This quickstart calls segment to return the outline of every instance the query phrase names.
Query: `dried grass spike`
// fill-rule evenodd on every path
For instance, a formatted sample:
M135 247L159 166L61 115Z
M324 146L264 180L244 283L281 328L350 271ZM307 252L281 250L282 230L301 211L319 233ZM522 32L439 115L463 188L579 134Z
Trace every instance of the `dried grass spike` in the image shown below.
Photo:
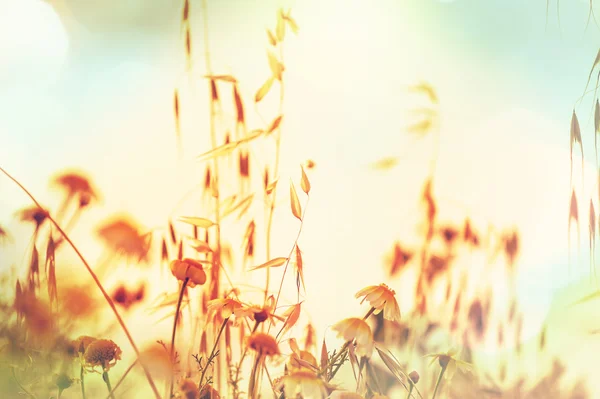
M570 157L571 161L570 182L571 186L572 184L573 157L573 145L579 143L580 149L582 160L582 182L583 180L583 176L584 170L583 172L584 159L582 142L580 126L575 110L573 110L571 123L570 134Z
M301 207L293 182L290 182L290 192L291 206L292 214L301 221L302 221L302 214Z
M245 124L244 111L243 103L236 84L235 86L234 84L233 91L234 99L236 110L236 115L237 123L244 125Z
M271 75L259 89L256 93L255 98L255 102L257 103L261 101L266 95L270 90L274 81L274 77L272 76Z
M568 239L569 255L571 246L570 240L571 224L574 219L577 228L577 232L578 248L579 248L580 239L579 228L578 207L577 202L577 198L574 190L573 189L570 204L569 216L568 225L568 233L569 231ZM569 257L570 259L570 254ZM569 263L570 265L570 260Z

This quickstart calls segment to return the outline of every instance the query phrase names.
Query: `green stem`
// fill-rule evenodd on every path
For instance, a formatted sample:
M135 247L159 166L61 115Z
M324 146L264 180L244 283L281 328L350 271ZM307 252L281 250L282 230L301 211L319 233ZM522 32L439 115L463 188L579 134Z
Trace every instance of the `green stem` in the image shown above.
M112 390L108 395L106 398L106 399L110 399L112 394L121 384L127 376L129 373L138 362L137 358L128 368L123 375L115 385L112 389Z
M176 308L172 332L170 352L170 361L174 366L174 348L176 332L178 322L179 318L180 310L183 297L187 285L189 281L189 278L185 278L181 287ZM171 375L169 393L169 398L173 396L173 390L175 373L173 372Z
M102 377L105 382L110 395L111 399L115 399L114 395L107 370L104 370Z
M408 392L407 399L410 399L411 397L412 392L414 387L414 384L411 380L410 382L410 387Z
M446 367L442 367L442 368L439 375L435 388L432 398L433 399L435 399L439 387L441 383L442 378L446 369Z
M209 365L213 358L214 358L216 350L218 346L220 337L221 336L224 329L228 322L229 318L226 318L223 322L221 326L210 354L208 358L207 362L202 372L200 379L198 389L202 389L204 377L208 368Z
M83 366L81 366L80 373L81 388L82 396L83 399L86 399L84 381L84 370Z

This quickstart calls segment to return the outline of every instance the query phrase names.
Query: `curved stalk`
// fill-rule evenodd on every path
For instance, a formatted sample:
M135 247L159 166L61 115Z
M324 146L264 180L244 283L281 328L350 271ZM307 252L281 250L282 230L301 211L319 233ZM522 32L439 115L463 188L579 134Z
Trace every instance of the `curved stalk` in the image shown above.
M435 399L436 395L438 391L439 386L441 385L441 381L443 376L446 369L446 367L442 367L442 368L439 375L435 388L432 398L433 399Z
M111 298L104 288L98 277L77 247L52 216L49 213L47 217L55 227L73 249L78 257L82 262L109 305L138 358L139 358L140 354L139 350ZM4 169L0 166L0 171L18 186L40 209L44 209L34 196L17 180ZM146 377L155 395L156 399L162 399L146 365L142 364L142 366Z

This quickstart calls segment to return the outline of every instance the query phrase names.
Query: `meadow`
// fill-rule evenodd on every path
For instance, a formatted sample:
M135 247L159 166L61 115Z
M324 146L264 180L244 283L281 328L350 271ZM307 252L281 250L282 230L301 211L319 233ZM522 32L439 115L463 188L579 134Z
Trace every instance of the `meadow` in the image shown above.
M185 0L141 6L134 1L99 6L73 1L24 0L18 5L3 4L6 68L0 70L1 107L0 138L0 392L1 398L183 398L329 398L336 399L428 398L597 398L598 290L595 253L599 222L600 196L597 136L600 132L600 55L594 3L529 5L433 1L369 4L365 1L243 4L236 0ZM482 14L502 22L484 23Z

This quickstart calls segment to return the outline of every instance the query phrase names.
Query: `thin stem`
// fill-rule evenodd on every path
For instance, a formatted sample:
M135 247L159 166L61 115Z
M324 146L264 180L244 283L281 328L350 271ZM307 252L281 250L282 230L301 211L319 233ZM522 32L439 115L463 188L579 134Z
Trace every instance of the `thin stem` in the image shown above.
M83 399L86 399L85 389L84 380L84 369L81 365L80 372L81 390Z
M216 252L213 253L213 267L211 271L211 298L214 299L218 297L219 291L220 276L219 269L221 251L220 200L219 179L218 156L213 159L214 178L211 186L213 193L214 200L216 239ZM203 25L204 41L204 56L206 72L208 75L212 75L208 21L208 13L207 0L202 0ZM218 99L212 98L212 85L217 83L211 80L210 85L210 131L211 145L213 149L217 147L216 124L216 103ZM217 373L217 383L220 389L220 377L221 373ZM217 360L216 368L220 370L220 365ZM218 337L216 342L219 342Z
M180 310L183 297L187 285L189 281L189 278L185 278L182 284L179 295L176 307L176 312L174 317L174 321L172 331L171 343L170 350L170 361L174 366L174 350L176 331L179 318ZM170 385L169 392L169 398L173 396L174 374L175 373L171 373Z
M271 204L269 210L266 235L266 254L267 260L271 259L271 241L270 239L275 205L276 203L276 194L277 190L274 190ZM276 130L275 134L276 140L276 148L273 178L278 178L280 159L281 135L281 124ZM279 116L283 114L283 108L285 88L284 84L283 71L280 82ZM267 268L266 273L266 280L264 300L266 304L270 282L270 268ZM281 42L279 45L281 63L283 64L283 45Z
M435 399L436 395L438 391L439 386L441 385L441 381L443 376L446 369L445 365L441 370L436 384L435 389L433 394L432 399Z
M136 364L137 364L138 360L136 359L128 368L123 375L119 380L116 385L112 388L112 390L106 398L106 399L110 399L112 397L111 396L125 379L126 377Z
M262 352L259 351L257 355L256 356L256 360L251 371L250 377L249 380L248 392L249 392L251 398L253 398L257 397L256 393L257 387L257 379L258 381L257 374L259 370L262 358L263 357Z
M106 384L107 388L109 392L109 395L111 399L115 399L112 387L110 381L109 377L108 372L107 370L104 370L102 377Z
M284 278L289 265L290 260L295 249L301 233L302 231L304 219L308 207L309 201L310 196L307 200L302 216L300 225L298 233L291 250L289 253L287 260L285 264L283 275L281 280L274 306L274 308L277 308L278 303L282 289Z
M218 346L220 337L226 326L229 319L230 318L226 318L223 322L221 326L210 354L208 358L207 362L202 372L199 383L199 389L201 389L203 385L203 382L207 369L215 355L216 350Z
M410 399L411 397L412 392L414 387L414 383L412 381L408 382L410 383L410 387L408 392L407 399Z
M87 261L70 238L50 214L47 217L72 248L82 262L109 305L122 329L127 337L137 357L139 358L140 354L139 350L118 311L114 303L109 295ZM18 181L4 169L0 166L0 171L4 174L20 188L40 209L44 209L32 194ZM142 364L142 366L146 377L157 399L160 399L160 395L146 365Z
M236 370L235 382L236 381L238 381L239 377L239 375L242 365L243 362L247 353L248 346L245 346L241 356L240 358L239 365ZM260 323L256 321L252 331L252 335L257 330Z

